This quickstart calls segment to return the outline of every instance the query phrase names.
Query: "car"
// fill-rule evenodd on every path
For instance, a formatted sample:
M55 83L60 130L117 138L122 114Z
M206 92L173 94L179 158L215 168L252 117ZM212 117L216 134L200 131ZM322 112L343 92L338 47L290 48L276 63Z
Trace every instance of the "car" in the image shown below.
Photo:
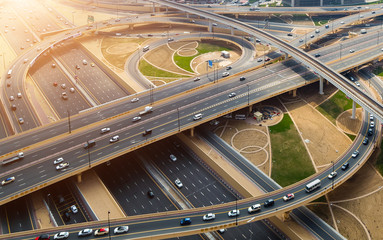
M190 225L191 223L191 218L182 218L180 221L180 225L183 225L181 226L186 225Z
M283 200L286 201L288 201L294 199L295 196L294 193L290 193L288 194L284 196L283 195Z
M168 38L168 42L170 42L174 41L174 38Z
M61 157L59 158L55 160L54 159L54 163L55 165L63 162L64 159Z
M321 54L319 53L317 53L314 55L316 58L321 56Z
M354 53L356 51L354 49L350 49L349 51L350 53Z
M231 217L239 216L240 215L240 211L237 209L233 209L235 210L232 210L228 212L228 216Z
M364 15L360 15L360 18L364 18Z
M339 23L343 24L346 22L342 21Z
M228 72L223 72L222 75L222 77L226 77L230 75L230 73Z
M77 65L75 66L78 71L80 68L80 67L81 66Z
M369 143L369 139L366 137L365 137L362 143L364 144L362 145L367 145Z
M183 186L182 182L178 179L176 179L175 182L175 184L179 189L183 187Z
M66 92L62 92L61 97L65 100L69 99L68 98L68 96Z
M23 61L23 63L27 63L28 62L28 58L25 58Z
M116 17L115 22L119 22L120 20L121 19L117 18Z
M371 128L369 128L367 134L369 135L367 136L372 136L373 134L373 129Z
M56 66L56 64L54 63L50 66L53 68L57 67Z
M132 121L135 122L141 120L141 117L139 116L137 116L133 118Z
M355 82L356 86L360 87L360 83L359 82Z
M195 82L200 80L202 78L199 77L197 77L192 80L195 81Z
M328 23L327 25L326 23L325 28L327 28L328 30L329 26Z
M240 81L242 81L246 80L246 79L243 75L241 78L240 76Z
M228 97L231 98L236 96L236 94L237 93L233 92L229 94Z
M343 164L341 168L343 171L347 169L349 167L349 163L347 162Z
M22 97L22 94L21 93L17 93L17 97L20 98Z
M114 136L110 139L110 143L113 143L119 141L119 136L117 135L115 136Z
M53 82L53 86L56 87L58 86L58 83L57 82Z
M98 230L94 231L94 236L100 236L105 235L109 233L109 228L99 228L101 229L96 229Z
M93 63L91 63L90 66L93 67L96 65Z
M149 190L147 193L148 197L150 198L154 198L154 194L152 190Z
M253 213L261 210L261 205L260 204L256 204L251 206L248 208L248 213Z
M259 39L255 39L256 42L259 43L262 41Z
M60 232L56 234L55 234L53 238L56 239L65 239L69 237L69 232Z
M314 38L314 35L310 35L310 38Z
M267 57L265 58L265 62L267 62L271 60L269 59L271 58Z
M4 180L3 180L1 184L4 185L8 184L14 181L15 179L15 177L11 176L13 177L9 177Z
M262 60L263 59L259 58L258 57L257 62L262 62Z
M356 158L359 154L359 151L357 150L352 153L352 158Z
M226 232L228 230L224 228L222 229L216 230L221 234L222 234Z
M215 218L215 214L213 213L209 213L205 215L204 215L202 219L204 220L202 221L208 221L216 219Z
M10 96L9 99L10 101L14 101L15 100L14 96Z
M75 206L77 205L72 205L70 208L73 213L76 214L78 211L77 207Z
M370 128L374 128L375 126L375 125L374 121L371 121L370 124Z
M48 234L44 234L40 235L40 236L35 238L35 240L50 240L50 235Z
M372 122L374 119L374 117L371 113L369 118Z
M177 159L177 157L175 155L171 154L169 155L171 156L169 156L171 160L171 161L175 162Z
M64 83L59 86L63 89L66 89L66 84Z
M203 115L201 113L197 113L199 114L195 114L193 117L193 120L196 121L200 119L202 119Z
M212 23L213 26L217 26L217 23Z
M329 180L330 179L332 179L336 177L337 176L337 172L335 171L334 171L332 172L328 175Z
M375 14L377 12L373 11L372 10L371 14Z
M287 36L293 36L293 34L292 33L288 33Z
M227 70L231 70L233 68L231 66L227 66L226 69Z
M24 122L23 118L19 118L19 120L18 118L19 124L23 124Z
M16 106L14 103L11 107L11 110L15 111L17 107Z
M57 167L56 165L56 170L61 170L69 166L69 163L67 162L63 163L60 163Z
M269 199L264 202L264 207L269 207L274 205L274 200L273 199Z
M299 42L302 43L303 41L303 39L299 39Z
M110 131L110 128L106 127L107 128L102 128L101 130L101 134L106 133Z
M84 229L78 232L78 236L81 237L88 236L92 234L93 230L91 229L87 229L89 228L85 229Z
M146 136L152 133L152 129L146 129L143 133L143 134L141 135Z
M133 98L131 101L132 103L140 101L139 100L139 98Z
M73 87L69 89L71 93L74 93L75 91L75 89Z
M190 20L190 23L195 23L195 20Z
M129 231L129 227L127 226L121 226L114 228L114 234L118 234L127 233Z

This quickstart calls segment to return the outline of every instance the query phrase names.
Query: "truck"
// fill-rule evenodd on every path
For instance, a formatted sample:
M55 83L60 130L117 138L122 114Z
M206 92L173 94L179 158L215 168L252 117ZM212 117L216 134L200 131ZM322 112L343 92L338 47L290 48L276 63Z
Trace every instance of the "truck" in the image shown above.
M148 113L151 113L152 111L152 107L150 106L146 106L144 110L144 111L139 112L139 115L144 115Z
M20 152L17 154L18 155L11 158L3 160L2 163L4 165L9 164L16 161L20 160L24 158L24 156L23 152Z

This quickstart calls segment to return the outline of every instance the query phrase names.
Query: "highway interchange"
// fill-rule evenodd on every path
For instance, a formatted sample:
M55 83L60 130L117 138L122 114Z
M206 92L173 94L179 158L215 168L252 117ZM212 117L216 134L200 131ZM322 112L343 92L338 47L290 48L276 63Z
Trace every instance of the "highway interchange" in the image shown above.
M75 144L79 146L78 148L80 148L82 143L85 141L84 139L94 138L99 136L99 135L98 131L97 133L91 134L86 135L82 137L79 137L82 139L72 143L70 144ZM249 90L244 89L240 90L236 90L239 94L241 90L243 94L241 101L243 102L239 102L239 97L241 96L238 96L238 98L233 100L237 105L239 104L246 103L246 95L245 93ZM184 118L181 119L180 124L181 126L185 126L187 124L191 122L191 117L192 113ZM213 99L208 99L206 100L215 101L226 101L223 99L227 99L227 95L228 91L222 93L219 97L221 98L216 98L219 100ZM166 116L168 117L167 121L169 121L169 119L174 119L178 118L174 110L173 113L172 111L173 116ZM166 108L163 110L159 109L155 109L156 112L164 112L171 109L171 108L166 109ZM111 127L117 129L121 123L116 123L116 125L111 125ZM141 127L141 128L136 131L136 135L140 134L144 128ZM251 99L255 99L255 96L252 96L253 93L248 95ZM51 149L52 152L57 151L53 145ZM181 107L180 111L181 115L184 115L183 109ZM170 123L174 125L172 127L176 126L177 125L174 121ZM207 104L205 105L211 106L211 102L207 102ZM163 128L165 129L158 129L161 131L166 131L167 129ZM190 111L188 112L195 112L195 108ZM206 96L210 94L210 92L206 92ZM130 135L132 133L127 132L126 135ZM108 140L109 135L108 137L104 137L105 140ZM137 140L138 141L142 141L142 138ZM222 87L220 86L220 90L222 90ZM228 86L228 89L230 89L230 86ZM206 111L205 115L208 115ZM99 143L98 139L96 143ZM119 145L115 146L114 147L114 148L118 146ZM249 79L250 81L253 79ZM193 101L192 99L190 102ZM66 156L63 157L66 158ZM29 161L33 159L28 160ZM49 151L48 154L49 156ZM37 155L36 158L38 157ZM50 159L49 162L51 161ZM71 166L72 168L72 163Z

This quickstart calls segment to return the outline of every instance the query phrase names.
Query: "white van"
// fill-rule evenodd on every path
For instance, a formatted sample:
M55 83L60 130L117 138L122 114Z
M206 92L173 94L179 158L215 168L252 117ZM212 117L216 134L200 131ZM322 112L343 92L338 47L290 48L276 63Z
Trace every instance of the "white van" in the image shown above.
M148 45L143 48L143 52L145 52L149 50L150 46Z
M200 112L199 114L195 114L193 117L194 122L195 121L201 119L202 119L202 115Z

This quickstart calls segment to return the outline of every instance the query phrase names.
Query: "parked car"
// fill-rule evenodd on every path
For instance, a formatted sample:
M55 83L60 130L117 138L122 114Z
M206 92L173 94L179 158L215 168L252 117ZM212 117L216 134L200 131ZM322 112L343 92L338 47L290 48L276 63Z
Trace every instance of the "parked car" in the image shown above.
M77 207L75 206L77 205L72 205L70 208L73 213L76 214L78 211Z

